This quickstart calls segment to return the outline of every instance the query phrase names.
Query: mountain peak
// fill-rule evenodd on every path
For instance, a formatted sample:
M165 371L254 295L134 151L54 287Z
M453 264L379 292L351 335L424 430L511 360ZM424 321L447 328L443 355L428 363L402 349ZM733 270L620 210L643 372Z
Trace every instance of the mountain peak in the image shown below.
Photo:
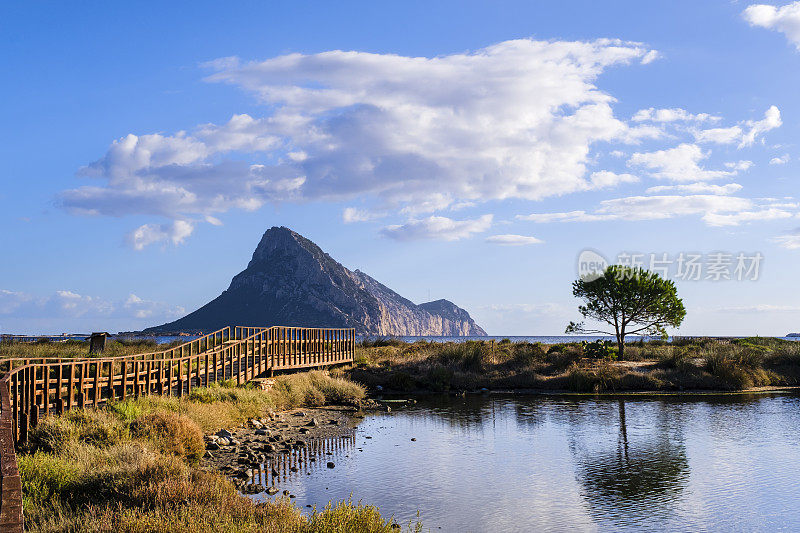
M336 261L310 240L286 227L269 228L261 238L246 269L233 277L228 289L211 302L177 321L148 329L154 332L212 330L227 325L287 325L317 327L353 327L361 335L485 335L484 331L472 320L467 312L444 299L418 306L359 270L351 271Z

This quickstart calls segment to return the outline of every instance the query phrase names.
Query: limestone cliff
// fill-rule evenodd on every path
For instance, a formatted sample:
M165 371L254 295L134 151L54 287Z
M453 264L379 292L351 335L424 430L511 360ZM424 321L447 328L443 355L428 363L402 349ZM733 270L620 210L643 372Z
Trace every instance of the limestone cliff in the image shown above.
M265 232L246 269L233 278L228 289L215 299L199 309L176 321L151 328L146 332L207 331L228 325L277 325L331 327L354 327L360 335L487 335L474 321L466 311L445 300L416 305L359 270L351 271L333 259L310 240L284 227L274 227Z

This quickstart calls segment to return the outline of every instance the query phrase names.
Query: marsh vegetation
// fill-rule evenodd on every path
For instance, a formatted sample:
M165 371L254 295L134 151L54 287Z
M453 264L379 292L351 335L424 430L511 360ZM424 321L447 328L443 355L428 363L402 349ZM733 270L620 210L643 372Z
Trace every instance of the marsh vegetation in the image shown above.
M766 386L800 386L800 343L772 338L747 338L728 341L701 339L669 343L660 341L626 343L625 361L616 361L616 348L600 350L587 343L546 344L504 341L470 341L459 343L431 343L422 341L411 344L391 339L369 342L358 347L353 366L339 371L344 375L371 388L379 386L388 391L464 391L482 389L531 389L581 392L710 390L733 391ZM597 353L608 353L607 357L598 357Z

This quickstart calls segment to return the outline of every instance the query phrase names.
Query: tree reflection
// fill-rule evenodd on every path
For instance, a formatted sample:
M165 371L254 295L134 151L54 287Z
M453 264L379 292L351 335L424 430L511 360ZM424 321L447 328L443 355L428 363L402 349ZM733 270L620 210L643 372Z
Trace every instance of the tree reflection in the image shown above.
M625 399L619 399L617 403L618 419L618 428L615 442L606 434L583 435L574 439L571 447L575 460L577 477L583 488L584 499L594 509L593 516L624 517L629 524L631 519L647 520L659 515L669 515L674 503L681 494L688 480L689 468L685 448L679 436L675 438L672 434L670 421L662 418L670 411L659 410L661 420L655 420L655 432L650 424L647 432L629 435Z

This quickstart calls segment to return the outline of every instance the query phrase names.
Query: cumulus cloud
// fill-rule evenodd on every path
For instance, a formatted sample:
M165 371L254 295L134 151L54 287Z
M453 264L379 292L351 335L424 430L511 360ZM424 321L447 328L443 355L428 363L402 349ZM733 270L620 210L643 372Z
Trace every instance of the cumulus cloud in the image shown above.
M492 223L493 215L487 214L476 219L464 220L453 220L449 218L440 216L432 216L422 219L415 219L401 225L391 225L384 228L380 232L385 236L397 240L404 241L428 239L451 241L467 238L476 233L480 233L488 230Z
M779 7L769 5L759 4L752 5L745 9L742 15L750 25L774 30L783 33L791 43L793 43L800 52L800 1L796 1L789 4Z
M252 63L228 57L206 64L215 71L207 81L228 83L252 93L270 109L266 116L235 115L225 124L204 124L187 133L128 135L114 142L103 157L81 170L82 175L97 182L63 192L59 199L64 208L78 214L117 216L132 214L161 216L178 221L197 221L231 209L255 210L267 203L368 198L382 206L404 209L408 215L445 209L459 204L511 198L539 199L613 184L603 173L587 178L595 144L603 142L632 143L662 135L657 127L645 123L629 124L613 116L613 97L594 84L599 75L613 66L652 61L657 55L641 44L605 39L588 42L518 40L508 41L471 52L429 58L333 50L315 54L290 54ZM140 243L171 240L170 231L149 226L138 230Z
M711 226L732 226L747 222L788 218L796 215L796 207L790 204L758 203L749 199L722 195L695 194L691 195L672 195L638 196L604 200L594 212L577 211L554 213L535 213L527 215L518 215L516 219L540 223L557 222L591 222L616 220L633 221L667 219L684 216L700 216L705 223Z
M706 169L699 164L709 157L710 152L705 152L695 144L683 143L673 148L645 153L635 152L628 161L628 165L641 167L648 170L650 175L655 178L681 182L689 181L694 182L718 179L735 175L736 169L730 171Z
M486 238L486 242L508 246L517 246L537 244L545 242L533 236L528 236L512 234L503 234L501 235L495 235Z
M169 224L146 224L141 226L129 234L127 238L129 244L136 250L141 250L147 246L154 243L171 243L174 245L178 245L182 243L193 233L194 227L192 223L182 220L178 220ZM211 223L216 225L216 218Z
M789 249L800 249L800 227L788 233L774 238L773 241L780 245L781 247Z
M783 156L777 157L772 158L769 162L770 165L782 165L787 163L791 159L790 158L789 154L784 154Z
M615 187L623 183L635 183L639 181L639 177L629 174L619 174L608 171L599 171L591 174L589 181L589 189L595 189L610 188Z
M757 137L782 125L782 121L779 109L773 105L766 111L763 119L756 121L750 120L741 122L739 125L725 128L714 128L702 130L695 130L694 135L697 142L704 143L729 144L738 143L739 148L750 146L756 141Z

